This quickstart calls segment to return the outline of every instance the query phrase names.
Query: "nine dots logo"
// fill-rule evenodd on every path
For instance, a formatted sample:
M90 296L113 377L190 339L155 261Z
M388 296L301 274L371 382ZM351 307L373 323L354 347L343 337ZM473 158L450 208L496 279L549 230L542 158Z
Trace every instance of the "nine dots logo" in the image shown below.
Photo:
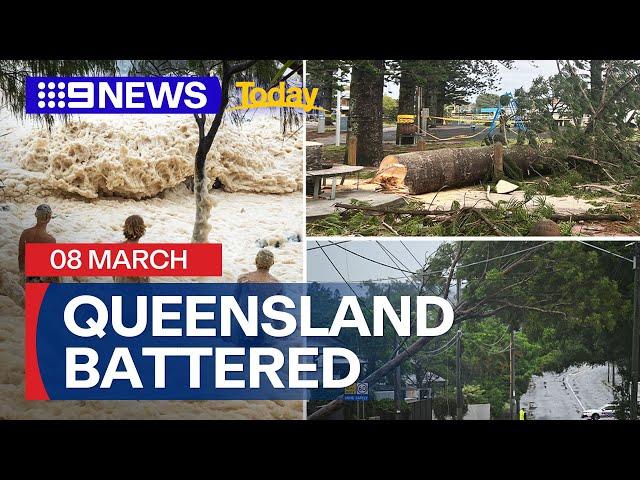
M54 81L46 82L41 81L37 84L38 90L37 98L39 99L37 104L39 108L45 108L45 106L49 108L64 108L66 104L65 100L66 94L66 86L65 82L52 82Z
M27 76L26 81L25 110L27 114L71 115L76 114L120 114L124 113L139 114L178 113L217 113L220 107L221 95L221 87L218 77L36 77Z

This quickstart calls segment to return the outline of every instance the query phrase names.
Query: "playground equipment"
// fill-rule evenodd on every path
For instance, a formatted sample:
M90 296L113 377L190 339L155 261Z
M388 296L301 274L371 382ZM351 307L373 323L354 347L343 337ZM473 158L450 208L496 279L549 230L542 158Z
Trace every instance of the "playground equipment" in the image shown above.
M507 132L510 128L509 124L512 123L518 133L525 133L529 131L524 122L522 116L518 115L518 105L512 94L508 92L500 96L497 106L494 110L494 114L490 121L486 118L442 117L429 115L424 118L428 120L441 120L445 122L454 122L458 124L469 123L473 132L471 135L457 135L442 139L416 124L415 115L399 115L397 121L398 125L397 144L411 143L415 144L416 140L421 137L425 142L437 142L467 140L484 135L482 143L489 146L499 140L503 145L508 145ZM484 128L476 132L478 124L482 124Z
M500 96L499 101L485 139L485 144L491 144L499 140L504 144L507 144L507 135L508 121L513 120L516 131L526 132L527 129L521 116L517 114L518 106L516 101L511 94L508 92Z

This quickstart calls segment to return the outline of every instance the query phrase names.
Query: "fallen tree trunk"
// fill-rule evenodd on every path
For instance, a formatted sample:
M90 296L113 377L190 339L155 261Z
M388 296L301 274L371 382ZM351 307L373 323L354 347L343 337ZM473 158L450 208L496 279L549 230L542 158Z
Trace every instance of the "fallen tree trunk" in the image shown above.
M494 165L493 156L493 147L475 147L473 148L449 148L425 151L420 151L388 156L383 159L379 167L378 173L373 181L381 182L385 176L391 175L397 178L396 185L404 184L411 194L420 194L437 191L445 187L450 188L471 185L490 177ZM531 164L541 159L539 151L527 146L513 146L504 154L504 161L513 161L524 173L528 170Z

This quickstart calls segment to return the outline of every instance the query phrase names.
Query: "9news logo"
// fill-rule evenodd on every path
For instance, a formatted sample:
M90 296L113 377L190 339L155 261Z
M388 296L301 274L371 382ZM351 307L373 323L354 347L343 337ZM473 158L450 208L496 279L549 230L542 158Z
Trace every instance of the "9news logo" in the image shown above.
M219 112L221 100L221 86L217 77L26 77L26 113L31 114L127 114L207 113L212 114Z

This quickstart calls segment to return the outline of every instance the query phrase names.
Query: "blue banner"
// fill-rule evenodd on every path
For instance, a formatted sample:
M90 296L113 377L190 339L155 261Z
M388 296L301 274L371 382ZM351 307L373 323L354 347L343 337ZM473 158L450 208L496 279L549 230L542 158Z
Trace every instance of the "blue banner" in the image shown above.
M219 112L221 100L221 86L218 77L26 77L26 113L31 114L187 114L201 113L213 114Z
M210 400L250 399L289 400L305 398L305 388L294 388L294 377L304 380L307 375L299 365L314 365L314 355L292 356L292 352L303 353L304 341L298 330L299 303L306 286L299 284L61 284L45 285L35 328L35 338L27 340L27 359L31 348L35 349L38 368L26 368L39 373L45 399L151 399ZM259 371L259 365L278 363L274 379ZM284 337L275 337L266 333L267 324L275 331L294 330ZM247 325L258 326L248 334L242 329L240 319L244 314ZM275 312L290 315L289 321L278 320ZM267 302L274 308L269 316L265 315Z

